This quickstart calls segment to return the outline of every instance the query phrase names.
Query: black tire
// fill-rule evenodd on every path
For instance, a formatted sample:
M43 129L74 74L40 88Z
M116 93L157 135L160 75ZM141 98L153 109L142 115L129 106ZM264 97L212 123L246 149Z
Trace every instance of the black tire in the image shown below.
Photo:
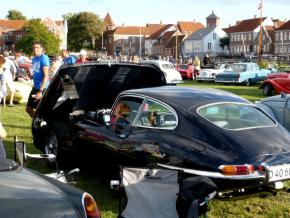
M68 155L64 155L65 149L63 149L65 145L64 142L67 137L68 134L69 136L69 130L68 126L64 123L54 123L49 126L49 127L47 131L46 137L45 137L43 150L45 154L54 154L56 158L54 159L47 159L47 165L51 167L55 167L58 166L62 167L66 167L68 159Z
M47 133L44 144L44 153L47 154L51 154L55 155L56 158L54 159L47 159L47 161L46 162L49 167L56 167L56 162L58 162L60 158L59 153L60 146L59 144L59 140L55 132L51 130Z
M249 79L247 79L245 83L247 85L245 86L250 86L251 84L251 80Z
M268 96L272 96L273 92L273 88L272 85L268 84L265 84L263 88L263 95Z

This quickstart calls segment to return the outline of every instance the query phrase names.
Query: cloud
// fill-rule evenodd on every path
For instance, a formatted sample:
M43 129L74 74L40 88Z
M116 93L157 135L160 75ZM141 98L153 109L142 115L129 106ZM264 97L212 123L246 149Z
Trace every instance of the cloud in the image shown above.
M59 4L63 4L67 5L70 4L74 4L74 1L68 1L70 0L66 1L60 1Z

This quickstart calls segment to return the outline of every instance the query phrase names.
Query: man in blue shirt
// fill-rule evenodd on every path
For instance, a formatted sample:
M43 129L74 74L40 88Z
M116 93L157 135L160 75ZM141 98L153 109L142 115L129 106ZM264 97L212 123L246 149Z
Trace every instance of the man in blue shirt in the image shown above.
M64 49L62 51L63 61L64 65L71 65L76 63L76 59L69 54L68 50Z
M33 70L33 79L34 85L29 95L28 101L26 107L26 112L31 116L29 117L33 118L35 110L36 109L45 89L47 88L49 82L48 78L49 74L49 59L47 55L43 54L43 47L41 43L39 42L34 42L32 46L34 55L35 55L32 60Z

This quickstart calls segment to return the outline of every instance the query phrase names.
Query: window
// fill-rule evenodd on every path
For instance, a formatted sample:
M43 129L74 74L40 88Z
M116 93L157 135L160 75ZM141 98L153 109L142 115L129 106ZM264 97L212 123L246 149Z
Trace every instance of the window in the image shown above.
M212 44L210 43L208 43L208 50L211 50L212 48Z
M287 40L287 32L284 32L284 40Z
M17 41L21 40L22 36L23 35L17 34L16 37L16 41Z
M143 99L141 98L131 97L127 96L119 99L117 103L115 104L114 108L111 113L111 117L110 122L114 132L118 134L122 132L125 128L133 123L136 117L140 107L142 105Z
M162 104L159 102L152 100L147 100L143 105L143 107L140 115L138 119L137 118L136 126L141 127L151 128L166 129L170 130L174 129L177 125L178 122L176 113L174 113L172 109L167 106Z
M249 40L252 40L252 36L250 32L248 36Z
M277 31L275 35L275 40L278 41L279 39L279 33Z
M271 127L277 125L274 121L264 113L257 108L251 105L234 103L219 103L217 104L213 104L200 107L197 111L201 116L211 122L215 125L224 128L234 130L239 130L252 128L256 128Z
M216 33L213 33L213 40L216 40Z

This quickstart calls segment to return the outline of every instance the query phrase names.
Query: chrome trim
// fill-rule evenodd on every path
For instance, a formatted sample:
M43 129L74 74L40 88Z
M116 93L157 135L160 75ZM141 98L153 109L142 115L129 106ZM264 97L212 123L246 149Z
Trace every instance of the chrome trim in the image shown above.
M172 166L164 164L160 164L158 163L157 165L164 168L176 170L181 170L186 173L201 176L206 176L212 178L222 179L237 180L251 180L262 179L266 179L266 176L262 174L261 175L258 171L254 171L254 173L245 175L225 175L218 172L213 172L197 170L179 167Z

